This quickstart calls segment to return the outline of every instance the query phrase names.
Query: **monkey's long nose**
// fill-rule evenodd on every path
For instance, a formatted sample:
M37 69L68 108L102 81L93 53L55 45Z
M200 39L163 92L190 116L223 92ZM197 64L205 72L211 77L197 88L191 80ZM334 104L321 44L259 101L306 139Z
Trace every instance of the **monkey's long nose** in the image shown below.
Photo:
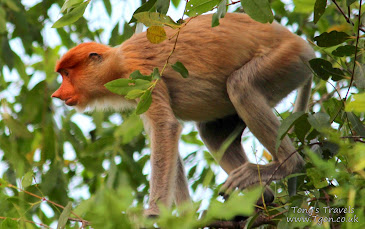
M61 99L60 96L61 98L61 94L60 89L56 90L51 96L53 98L57 98Z

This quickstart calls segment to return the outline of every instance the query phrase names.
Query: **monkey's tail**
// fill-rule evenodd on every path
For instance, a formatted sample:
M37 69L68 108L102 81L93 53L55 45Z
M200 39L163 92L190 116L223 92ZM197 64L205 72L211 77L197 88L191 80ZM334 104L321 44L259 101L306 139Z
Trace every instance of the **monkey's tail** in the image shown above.
M308 104L311 93L312 75L305 85L298 89L298 94L296 99L295 102L293 113L297 112L302 111L306 112L308 108Z

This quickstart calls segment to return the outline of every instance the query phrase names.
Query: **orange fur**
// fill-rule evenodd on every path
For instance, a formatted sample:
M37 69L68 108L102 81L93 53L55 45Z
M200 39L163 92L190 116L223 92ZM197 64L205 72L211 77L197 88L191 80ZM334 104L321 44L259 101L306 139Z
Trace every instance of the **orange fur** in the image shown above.
M60 72L63 69L70 69L84 65L92 49L92 52L100 53L104 53L109 50L110 50L110 47L93 42L87 42L89 43L84 43L77 46L69 50L57 63L55 69L56 72Z

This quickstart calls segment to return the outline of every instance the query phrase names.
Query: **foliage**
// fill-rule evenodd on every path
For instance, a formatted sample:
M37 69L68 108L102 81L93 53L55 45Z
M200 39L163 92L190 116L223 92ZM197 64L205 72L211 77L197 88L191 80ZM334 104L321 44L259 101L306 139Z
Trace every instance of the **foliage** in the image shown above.
M311 60L310 65L315 75L309 113L290 114L292 108L287 108L278 115L284 120L279 132L278 142L287 134L296 141L297 147L307 162L305 171L291 176L297 178L297 195L288 195L288 178L270 185L276 193L275 205L265 206L255 214L253 205L260 193L260 189L249 190L241 194L234 195L225 203L218 197L219 183L219 171L216 163L206 151L193 128L185 127L182 149L191 191L196 201L193 205L183 206L172 212L164 208L160 219L145 219L142 212L149 188L147 176L149 156L148 143L141 121L137 115L147 110L151 101L151 92L163 73L156 68L149 77L135 71L129 79L113 81L106 87L131 99L140 98L141 102L136 112L115 113L107 112L91 112L81 115L50 98L51 93L59 86L59 79L53 70L57 59L66 50L81 42L93 40L117 46L132 35L137 22L150 27L149 39L158 43L165 39L164 26L170 26L178 31L183 25L183 21L176 22L167 15L168 9L184 8L186 1L174 0L143 0L132 16L126 17L124 12L119 12L116 1L100 0L34 1L0 0L0 177L0 228L81 228L134 228L159 226L163 228L194 228L206 226L218 219L230 219L238 214L249 217L246 227L255 226L258 222L274 224L279 228L337 227L348 228L365 228L365 138L364 115L365 111L364 38L364 17L361 0L333 1L315 0L293 0L289 5L280 0L240 1L190 0L184 10L184 15L193 16L214 10L212 26L219 26L219 20L228 11L244 11L259 22L272 22L273 18L308 40L316 51L318 58ZM108 30L102 25L96 26L92 24L100 20L103 7L109 24L113 22L114 27ZM170 65L184 77L188 77L188 70L179 62L170 64L167 58L166 64ZM257 160L271 160L264 151L263 156L257 155ZM135 1L128 1L122 8L130 9ZM345 222L327 222L329 218Z

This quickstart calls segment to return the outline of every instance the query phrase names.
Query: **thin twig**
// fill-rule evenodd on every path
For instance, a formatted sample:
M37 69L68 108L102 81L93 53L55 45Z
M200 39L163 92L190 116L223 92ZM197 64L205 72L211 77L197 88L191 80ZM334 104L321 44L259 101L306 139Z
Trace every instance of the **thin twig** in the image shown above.
M347 139L351 139L356 142L358 142L365 143L365 140L361 140L364 138L365 138L365 137L359 136L345 136L340 138Z
M19 191L23 192L27 194L43 201L45 201L49 203L62 209L66 208L65 207L52 201L47 199L47 198L39 196L28 191L22 189L11 184L6 185L11 188L16 189ZM71 210L71 214L72 214L78 218L78 219L83 220L83 219L72 211Z
M336 1L337 0L333 0L331 1L335 4L337 8L344 17L347 23L352 24L350 25L354 26L354 23L351 21L350 16L350 7L348 7L348 17L342 9L338 4ZM359 22L359 30L362 30L360 31L365 32L365 30L361 28L360 27L361 24ZM360 0L360 10L361 8L361 4L362 4ZM359 13L359 19L360 17L361 13L360 15Z
M69 217L68 220L71 221L78 222L82 223L81 229L82 228L86 228L84 227L89 226L91 225L89 221L81 219L80 219Z
M216 221L208 226L210 228L215 228L234 229L244 229L247 223L247 220L236 222L238 221L229 221L219 220L221 221ZM252 223L252 228L260 226L265 224L274 225L275 227L276 223L271 220L275 217L270 216L266 216L262 214L260 214L255 220L253 224Z
M361 138L365 138L365 136L344 136L340 138L347 138L356 139Z
M359 12L358 17L358 22L357 35L356 40L355 51L354 62L351 76L351 80L346 94L344 102L345 101L346 101L352 85L354 78L356 65L356 61L358 52L358 47L360 34L361 10L362 0L360 0ZM336 0L332 0L334 1Z

